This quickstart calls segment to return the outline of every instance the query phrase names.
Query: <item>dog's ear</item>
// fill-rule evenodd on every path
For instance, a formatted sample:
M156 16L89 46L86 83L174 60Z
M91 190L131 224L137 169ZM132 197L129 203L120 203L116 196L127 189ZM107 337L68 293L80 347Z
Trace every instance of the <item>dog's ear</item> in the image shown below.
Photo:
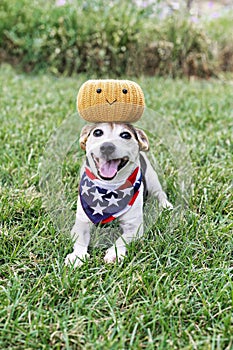
M140 151L145 151L143 152L149 151L149 141L147 136L144 131L140 130L142 129L134 128L135 135L137 140L139 144L139 147Z
M93 127L93 125L86 125L82 128L79 140L79 142L81 149L85 151L86 149L86 143L91 131L92 131Z

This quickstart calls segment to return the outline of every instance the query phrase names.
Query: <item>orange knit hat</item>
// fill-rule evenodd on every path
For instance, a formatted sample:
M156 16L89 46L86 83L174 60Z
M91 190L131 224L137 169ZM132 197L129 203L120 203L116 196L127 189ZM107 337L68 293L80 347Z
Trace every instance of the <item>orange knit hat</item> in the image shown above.
M130 123L138 121L143 113L145 105L144 96L142 89L137 83L127 80L117 80L108 79L104 80L88 80L82 85L78 93L77 100L77 106L80 116L87 121L95 123L100 122L121 122Z

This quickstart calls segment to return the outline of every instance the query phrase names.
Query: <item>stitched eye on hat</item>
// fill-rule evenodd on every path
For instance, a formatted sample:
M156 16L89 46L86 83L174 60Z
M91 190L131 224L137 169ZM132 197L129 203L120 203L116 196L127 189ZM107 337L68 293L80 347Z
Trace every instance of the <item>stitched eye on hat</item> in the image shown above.
M95 91L99 94L103 91L101 90L103 89L99 88Z
M128 132L122 132L120 135L121 138L126 139L131 139L132 137L132 135Z
M101 137L104 133L103 130L99 129L97 129L93 131L93 136L97 137Z
M124 89L122 90L123 94L127 94L128 90L126 89Z

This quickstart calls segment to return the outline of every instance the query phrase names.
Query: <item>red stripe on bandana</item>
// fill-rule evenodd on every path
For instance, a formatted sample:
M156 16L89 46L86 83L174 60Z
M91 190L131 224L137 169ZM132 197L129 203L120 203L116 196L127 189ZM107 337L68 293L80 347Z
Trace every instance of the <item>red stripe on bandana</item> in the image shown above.
M104 224L105 224L110 222L114 220L116 218L113 216L108 217L107 219L103 220L99 223Z
M126 188L130 187L135 183L139 169L139 167L137 167L134 171L129 177L124 184L119 187L119 188L117 189L122 190Z
M139 191L137 191L133 196L132 198L128 204L130 206L132 206L134 203L139 193Z
M138 171L139 171L139 167L138 166L130 176L129 175L128 182L129 180L132 186L134 183L135 183Z
M92 180L94 180L98 178L86 167L85 171L88 177Z

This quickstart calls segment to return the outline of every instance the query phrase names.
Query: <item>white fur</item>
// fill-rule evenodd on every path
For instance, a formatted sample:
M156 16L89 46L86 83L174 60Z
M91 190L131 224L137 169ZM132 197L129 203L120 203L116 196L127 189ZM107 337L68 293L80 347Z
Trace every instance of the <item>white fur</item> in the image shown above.
M157 175L143 151L147 151L149 147L148 139L142 130L136 129L125 124L103 123L84 127L81 133L80 142L82 148L86 150L86 155L92 172L98 177L99 175L94 161L92 155L94 154L97 158L105 157L101 154L100 147L104 142L110 142L114 144L116 148L113 154L111 154L112 159L122 158L126 156L129 158L129 162L124 168L120 170L112 180L107 180L107 183L115 184L119 186L124 183L127 178L140 163L139 155L142 155L146 164L147 169L145 173L145 179L148 192L149 195L157 197L159 204L162 208L167 208L172 209L172 204L167 200L167 196L163 191ZM124 214L118 218L119 224L123 231L123 233L116 241L114 245L107 250L104 259L105 263L111 263L122 260L126 254L126 246L133 240L143 235L143 182L140 187L139 193L132 207ZM76 220L71 232L74 243L73 252L67 255L65 262L66 266L70 264L76 267L81 266L89 256L87 252L90 239L90 232L93 224L86 215L82 207L79 196L78 198L76 216ZM93 132L97 129L101 129L104 133L103 137L94 137ZM131 139L127 140L120 137L122 132L128 132L132 135Z

